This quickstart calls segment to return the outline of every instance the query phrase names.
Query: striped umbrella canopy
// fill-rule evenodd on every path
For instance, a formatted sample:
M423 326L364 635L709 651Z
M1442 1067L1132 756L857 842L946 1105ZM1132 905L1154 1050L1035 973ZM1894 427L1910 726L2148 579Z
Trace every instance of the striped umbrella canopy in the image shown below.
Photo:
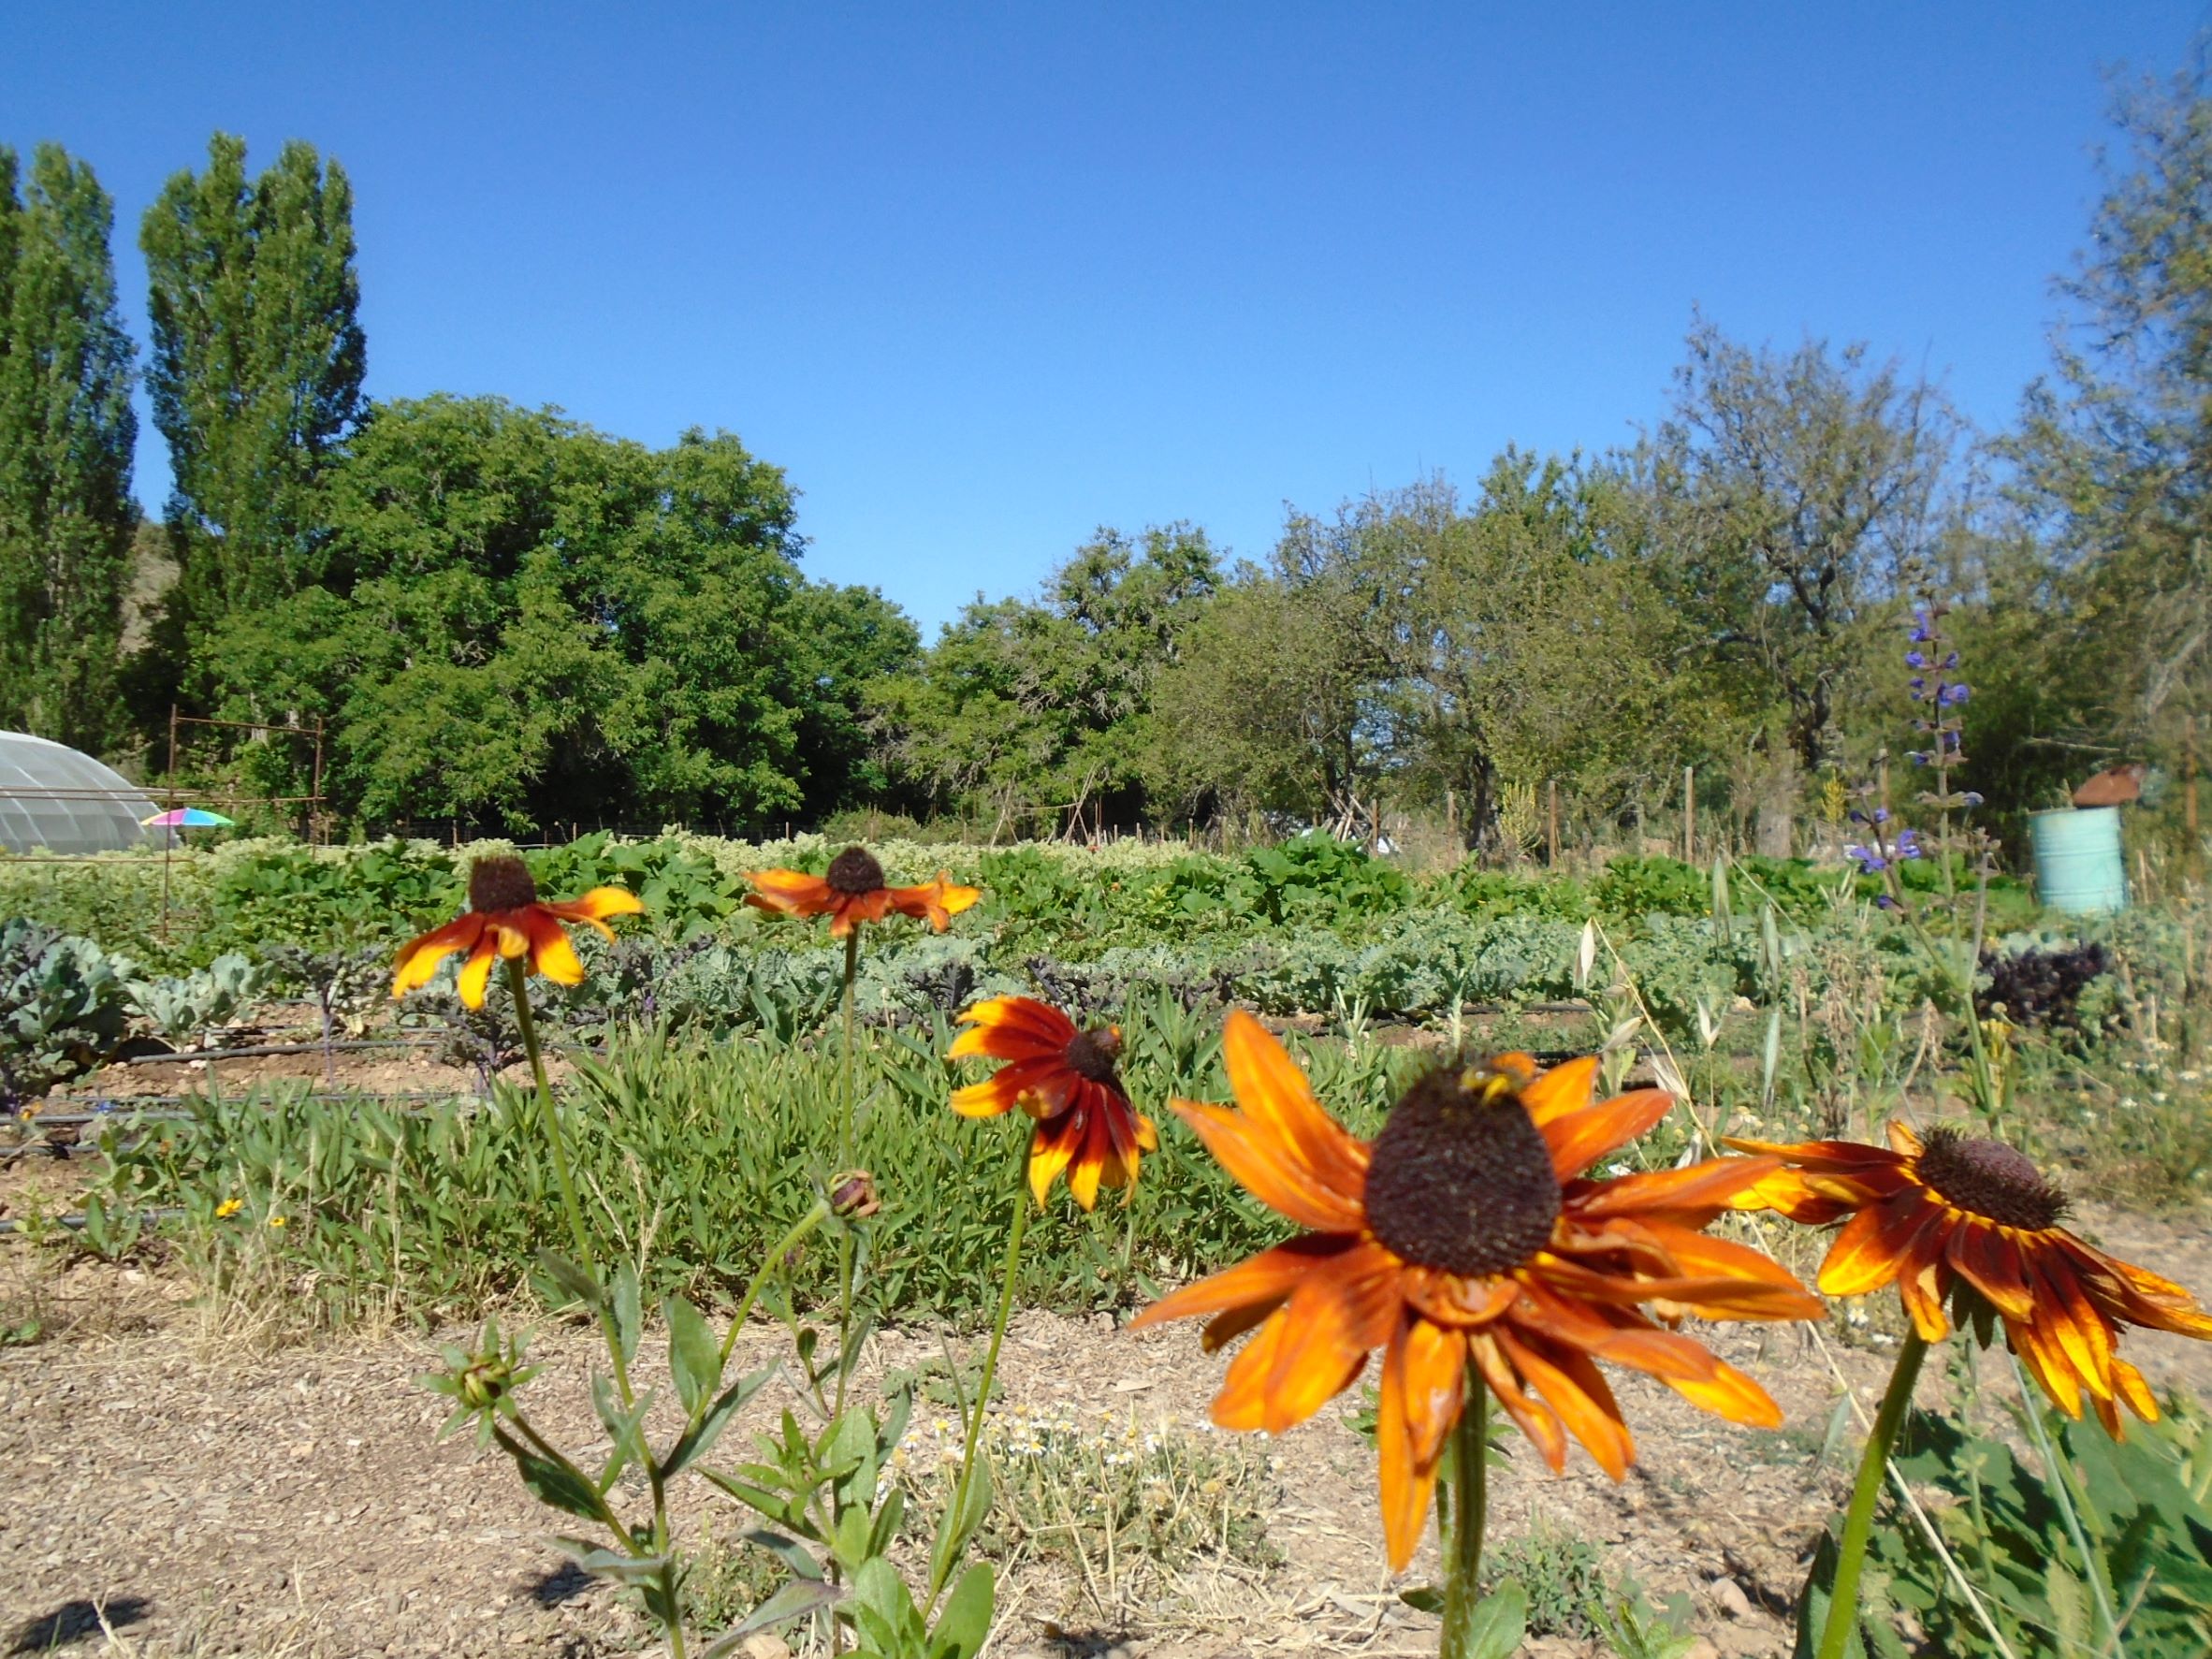
M145 826L191 827L232 826L235 822L221 814L196 807L170 808L141 821Z

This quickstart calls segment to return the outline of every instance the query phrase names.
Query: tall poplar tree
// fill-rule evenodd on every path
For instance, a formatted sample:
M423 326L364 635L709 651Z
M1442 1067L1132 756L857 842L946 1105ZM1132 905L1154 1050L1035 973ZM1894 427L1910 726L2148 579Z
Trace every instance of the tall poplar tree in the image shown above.
M174 481L167 515L181 575L174 597L188 642L201 641L230 614L264 605L321 578L328 533L319 487L335 452L361 415L365 343L359 321L350 185L342 167L299 140L286 143L274 165L249 183L242 138L220 133L211 138L205 172L173 175L143 221L140 242L149 266L153 352L147 378L157 425L169 444Z
M0 147L0 723L96 750L114 741L121 726L117 661L130 545L138 515L129 493L136 420L129 400L135 350L118 317L110 240L113 205L90 168L50 143L37 147L26 186L19 195L20 162L14 151Z

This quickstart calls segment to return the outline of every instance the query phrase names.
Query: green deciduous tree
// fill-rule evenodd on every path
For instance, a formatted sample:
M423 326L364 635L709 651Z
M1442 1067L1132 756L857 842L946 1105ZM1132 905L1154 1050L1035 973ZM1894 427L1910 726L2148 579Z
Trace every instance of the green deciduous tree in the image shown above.
M331 533L320 489L339 447L360 415L366 345L359 323L350 184L342 167L301 141L287 142L274 165L249 182L243 139L218 132L211 141L206 169L174 175L143 218L140 240L149 269L153 345L148 378L156 423L169 445L174 486L167 511L180 572L172 601L193 645L234 612L263 605L326 578Z
M888 678L870 692L887 768L905 806L982 815L1002 827L1057 829L1077 821L1128 826L1145 820L1159 754L1153 703L1157 680L1176 662L1221 580L1218 557L1201 530L1177 524L1149 529L1134 539L1105 528L1054 572L1039 600L978 601L967 607L911 673Z
M137 509L129 493L136 419L129 401L134 349L118 317L110 244L112 204L89 167L53 145L39 145L20 196L16 153L0 148L0 726L15 726L96 751L118 737L117 651Z
M2073 309L2056 341L2055 375L2030 390L2022 428L2006 448L2018 466L2018 495L2045 536L2056 567L2044 631L2067 683L2080 689L2080 716L2061 738L2091 752L2173 751L2184 715L2212 706L2212 101L2201 63L2168 85L2123 90L2116 110L2125 145L2093 220L2090 248L2061 291Z
M1655 557L1672 604L1696 627L1707 648L1742 677L1747 696L1764 691L1777 706L1783 737L1809 772L1837 759L1841 717L1874 656L1867 626L1893 611L1906 563L1928 556L1948 521L1946 485L1961 426L1936 387L1870 360L1862 345L1831 352L1824 342L1809 341L1786 356L1733 342L1702 320L1692 331L1671 415L1639 449L1636 462L1657 508Z
M375 406L328 481L327 580L232 616L210 639L223 668L228 718L279 723L321 714L336 727L329 786L348 813L380 823L450 816L518 827L575 822L687 822L751 830L845 805L864 741L860 684L872 674L904 667L918 644L911 624L870 591L810 587L797 572L793 493L779 470L750 456L735 436L691 431L665 451L604 437L548 411L524 411L498 400L438 398ZM295 767L277 745L245 758Z
M1616 812L1724 724L1724 708L1652 579L1646 501L1616 469L1508 451L1497 458L1469 503L1440 478L1345 505L1332 519L1294 513L1268 567L1242 569L1159 691L1169 736L1166 765L1193 801L1210 792L1230 803L1295 819L1360 821L1382 793L1400 805L1457 805L1471 839L1491 824L1501 785L1558 779L1592 812Z

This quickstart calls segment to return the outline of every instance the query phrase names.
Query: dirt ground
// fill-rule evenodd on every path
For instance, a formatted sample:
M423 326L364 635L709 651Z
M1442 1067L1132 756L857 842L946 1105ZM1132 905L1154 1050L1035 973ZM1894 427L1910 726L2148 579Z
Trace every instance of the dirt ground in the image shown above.
M638 1651L640 1624L607 1587L584 1579L546 1542L547 1524L500 1455L434 1437L444 1412L419 1379L435 1365L436 1340L413 1333L261 1355L208 1330L177 1281L139 1270L80 1265L40 1288L52 1335L30 1346L0 1347L0 1465L10 1477L0 1516L0 1652L320 1658L384 1654L440 1659L517 1652L589 1659ZM1784 1616L1812 1535L1841 1498L1845 1471L1813 1457L1845 1383L1870 1411L1887 1367L1884 1352L1798 1329L1708 1331L1717 1350L1760 1377L1789 1414L1784 1432L1743 1431L1704 1415L1639 1375L1613 1375L1643 1455L1627 1481L1616 1487L1579 1455L1553 1479L1523 1448L1493 1483L1493 1539L1541 1527L1601 1546L1608 1567L1694 1600L1703 1659L1785 1653ZM1267 1573L1199 1565L1152 1614L1099 1620L1098 1596L1063 1574L1014 1574L1002 1587L990 1659L1189 1659L1318 1652L1389 1658L1433 1652L1434 1621L1400 1604L1395 1590L1434 1575L1433 1543L1403 1580L1389 1575L1376 1535L1374 1455L1349 1425L1356 1390L1271 1446L1280 1492L1266 1525L1283 1564ZM1130 1336L1106 1321L1024 1313L1008 1338L1002 1409L1103 1411L1148 1429L1200 1424L1225 1361L1201 1355L1187 1329ZM556 1443L589 1446L597 1434L585 1392L595 1334L570 1328L541 1332L531 1354L546 1367L530 1398ZM2212 1230L2090 1209L2077 1220L2117 1250L2192 1285L2212 1285ZM2132 1332L2128 1347L2157 1385L2212 1390L2212 1351L2177 1339ZM892 1330L871 1345L867 1376L939 1353L935 1332ZM687 1483L680 1510L688 1531L713 1518L727 1535L733 1508L702 1482ZM765 1325L743 1333L737 1361L762 1364L786 1347L782 1332ZM778 1413L791 1397L778 1381L750 1404L733 1436ZM1527 1651L1559 1659L1599 1651L1548 1637ZM0 1254L0 1275L36 1272L27 1248ZM2003 1391L2003 1366L1985 1358L1991 1391Z
M435 1437L444 1409L419 1381L436 1363L438 1339L408 1332L271 1354L211 1327L174 1275L82 1263L58 1277L29 1245L0 1241L0 1317L36 1297L45 1340L10 1347L0 1317L0 1652L313 1659L385 1654L428 1659L517 1653L595 1659L640 1651L642 1624L607 1586L582 1577L547 1541L547 1514L528 1498L503 1457ZM1633 1373L1612 1377L1643 1456L1628 1480L1615 1487L1579 1452L1556 1480L1523 1446L1492 1485L1492 1539L1545 1531L1598 1546L1609 1573L1630 1572L1654 1595L1688 1594L1702 1640L1695 1659L1747 1659L1787 1652L1785 1619L1812 1543L1847 1486L1848 1454L1823 1463L1817 1453L1846 1386L1870 1417L1889 1355L1841 1332L1731 1327L1701 1333L1769 1388L1789 1418L1779 1433L1733 1428ZM1435 1621L1403 1605L1396 1591L1434 1578L1433 1543L1402 1579L1389 1574L1377 1538L1374 1454L1350 1426L1358 1390L1270 1446L1278 1491L1266 1527L1282 1564L1269 1571L1201 1563L1156 1605L1133 1610L1063 1571L1016 1569L1003 1585L987 1659L1215 1659L1312 1652L1399 1659L1434 1652ZM1188 1329L1130 1336L1110 1323L1022 1314L1006 1345L1003 1411L1108 1413L1142 1430L1200 1431L1226 1360L1202 1356ZM284 1078L325 1084L318 1054L116 1067L71 1084L69 1108L104 1096L237 1090ZM2129 1259L2212 1293L2212 1230L2201 1220L2148 1219L2083 1202L2072 1224ZM600 1433L586 1393L596 1334L561 1327L538 1335L532 1407L558 1444L591 1447ZM473 1093L474 1072L389 1050L339 1054L339 1088ZM0 1159L0 1215L65 1209L94 1158ZM2212 1346L2132 1332L2127 1349L2155 1385L2212 1393ZM890 1331L872 1344L863 1376L925 1362L943 1348L933 1331ZM687 1535L737 1527L735 1505L691 1481L678 1504ZM750 1368L787 1350L783 1332L764 1326L742 1336L736 1361ZM750 1404L725 1447L783 1408L791 1391L778 1381ZM1544 1637L1528 1653L1576 1659L1603 1650ZM2010 1391L2001 1358L1983 1358L1987 1391ZM261 1041L304 1037L273 1019Z

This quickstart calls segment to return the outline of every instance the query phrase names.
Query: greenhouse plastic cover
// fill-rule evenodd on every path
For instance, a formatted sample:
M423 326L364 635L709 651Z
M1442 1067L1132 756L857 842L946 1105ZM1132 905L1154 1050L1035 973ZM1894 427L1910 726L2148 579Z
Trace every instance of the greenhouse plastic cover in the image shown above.
M81 854L141 847L159 834L143 828L140 821L157 810L142 791L99 761L62 744L25 734L0 732L0 848L16 854L41 849L53 853Z

